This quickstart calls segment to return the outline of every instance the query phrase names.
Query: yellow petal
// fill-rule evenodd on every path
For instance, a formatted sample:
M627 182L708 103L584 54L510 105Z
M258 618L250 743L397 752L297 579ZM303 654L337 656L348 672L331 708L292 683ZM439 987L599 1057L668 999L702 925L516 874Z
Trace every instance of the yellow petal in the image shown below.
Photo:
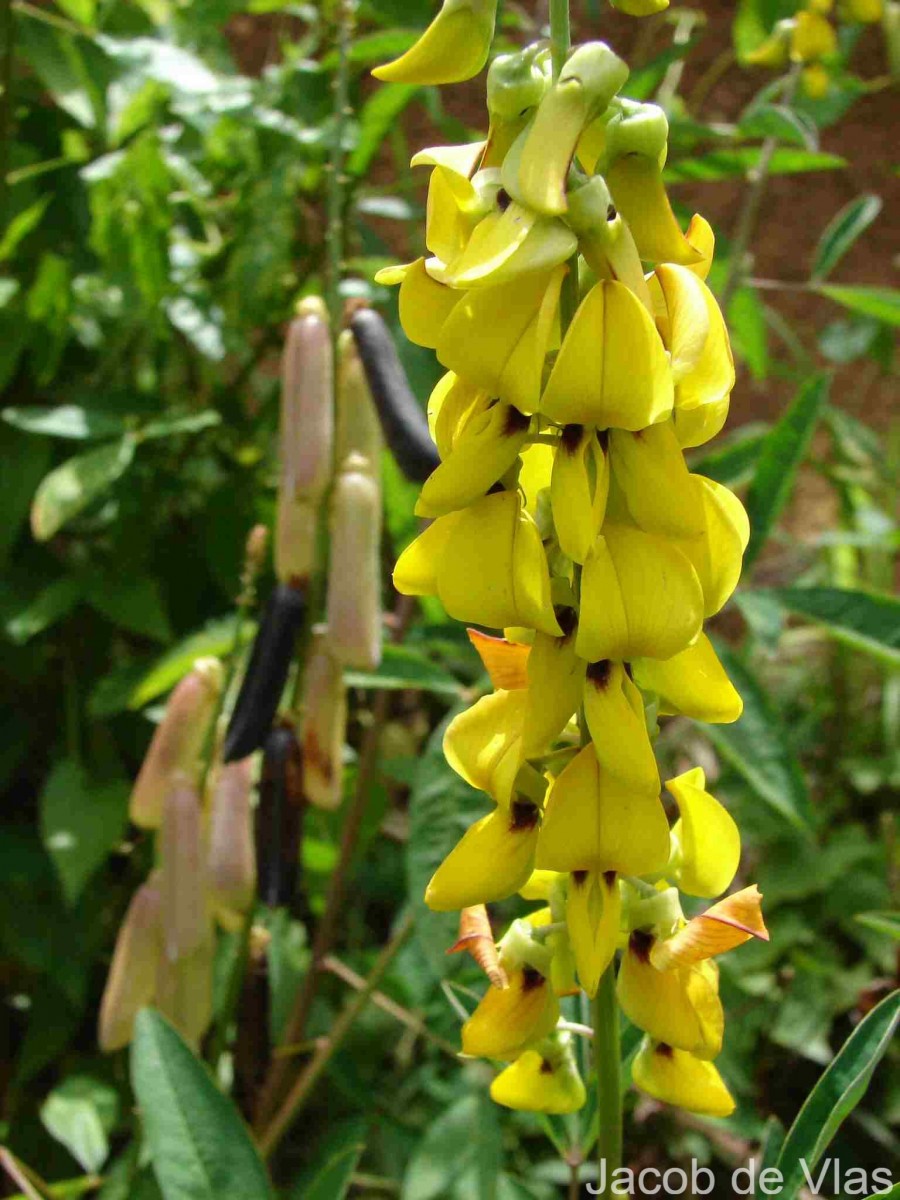
M474 174L482 157L485 147L484 141L458 145L442 145L425 148L416 152L410 161L410 166L414 168L419 166L444 167L467 180Z
M654 940L650 935L636 932L631 935L619 969L617 991L619 1002L628 1019L655 1039L709 1060L715 1058L721 1050L724 1030L724 1015L718 993L717 973L713 965L705 961L688 967L659 971L651 964L650 955Z
M782 68L787 64L789 55L788 51L790 36L786 28L779 22L772 34L766 38L755 48L744 55L742 61L748 65L772 68Z
M661 1102L671 1104L697 1114L710 1117L727 1117L735 1110L735 1103L714 1064L662 1043L655 1044L648 1039L643 1044L632 1065L632 1079L637 1088Z
M837 49L837 36L834 28L824 16L807 10L801 10L796 15L791 38L790 54L792 61L806 63L815 62L833 55Z
M831 86L831 76L827 68L820 63L813 63L803 67L801 74L801 85L803 94L813 100L820 100L827 96Z
M455 716L446 729L443 742L444 753L449 765L472 786L488 793L501 805L509 805L522 757L522 726L528 698L525 690L495 692L480 699L472 706Z
M675 405L678 412L694 409L701 406L718 405L727 399L735 383L735 367L726 325L716 299L703 282L698 280L697 284L705 303L708 321L708 332L698 359L676 380ZM661 269L661 278L669 280L676 268ZM682 271L682 281L690 272Z
M694 214L690 221L685 235L686 239L692 247L701 257L699 262L688 264L688 268L705 281L708 276L713 261L715 246L715 234L708 221L699 214Z
M479 73L487 61L494 32L497 0L444 0L441 10L415 44L396 60L375 68L372 73L381 80L424 85L437 85L466 81Z
M427 273L429 263L436 261L443 263L453 260L463 252L468 240L482 213L478 211L480 197L473 184L469 179L452 170L438 166L431 173L427 194L425 243L433 258L426 261L425 265Z
M462 252L444 267L431 267L432 276L456 289L494 286L512 281L525 274L552 269L569 259L577 248L577 238L562 221L540 217L513 201L504 211L496 211L483 218L473 230Z
M673 378L676 385L696 366L709 335L710 317L704 292L706 287L692 269L671 264L659 264L653 277L659 285L665 316L666 331L664 339L670 352Z
M560 877L557 872L542 870L535 870L526 883L520 890L520 895L526 900L549 900L552 891Z
M602 975L613 959L617 947L621 906L618 882L614 872L603 873L582 871L570 875L566 907L566 923L573 950L580 984L591 998L595 995Z
M729 412L730 397L726 397L715 404L706 404L692 409L676 408L674 414L675 431L680 445L684 449L700 446L714 438L723 428Z
M478 653L495 690L512 690L526 688L528 684L528 674L527 665L531 647L527 645L492 636L470 627L467 632L470 641Z
M399 313L401 326L406 336L414 343L432 349L436 347L441 328L460 298L459 294L432 279L426 271L423 257L405 267L402 277L388 276L386 272L380 272L375 281L380 283L400 282L399 301Z
M592 662L607 659L626 661L639 657L668 658L686 648L702 628L703 596L697 574L686 556L667 539L608 521L584 567L582 582L582 613L577 636L578 655Z
M570 1054L557 1063L533 1048L525 1051L492 1082L490 1090L491 1098L497 1103L514 1110L557 1114L574 1113L584 1106L586 1098L585 1088Z
M552 446L540 443L526 447L520 454L521 465L519 475L519 488L525 493L527 511L535 517L537 509L538 497L542 490L550 487L555 452Z
M650 16L665 10L669 5L670 0L610 0L611 6L631 16L639 17Z
M468 1055L506 1060L513 1059L531 1042L547 1036L555 1028L559 1013L558 1001L547 979L534 968L526 967L509 972L509 986L505 989L490 988L462 1029L462 1051Z
M566 872L593 870L640 875L661 870L669 854L669 831L663 808L656 793L639 791L622 785L614 776L600 770L594 748L590 744L581 750L552 784L548 797L536 861L537 868Z
M466 506L487 492L514 463L529 433L529 419L512 406L498 402L468 422L462 435L456 441L451 452L424 483L415 510L418 516L436 517Z
M419 535L401 554L394 568L393 581L398 592L405 595L437 595L438 569L451 535L462 513L453 513L434 522Z
M555 637L537 632L528 661L528 696L523 729L523 752L526 757L544 754L576 712L580 704L585 665L575 654L574 623L574 611L566 610L558 619L569 629L565 616L571 613L571 627L565 636Z
M540 307L522 337L513 349L501 373L497 389L498 395L524 413L533 413L538 409L544 376L544 365L547 354L559 346L559 299L563 280L569 268L565 264L556 269L550 276Z
M681 715L709 723L731 723L740 717L742 710L741 698L728 678L708 637L702 631L696 641L685 650L667 660L639 659L632 663L635 681L643 690L656 693L659 698L659 711L661 715Z
M662 180L660 167L657 161L645 155L631 154L617 159L606 172L605 177L616 208L630 228L642 260L655 263L660 262L688 265L699 261L701 256L686 239L673 213Z
M659 970L687 966L724 953L745 943L755 937L764 941L769 941L769 935L762 917L761 908L762 896L754 885L721 900L705 912L690 921L672 937L656 942L651 951L651 962Z
M448 614L456 619L496 628L520 625L558 636L561 631L553 612L548 566L537 527L515 492L501 492L484 497L457 515L443 554L437 576L438 594Z
M449 457L457 441L465 431L470 422L487 410L491 399L488 392L477 388L452 372L447 372L438 382L430 395L427 407L429 429L443 461Z
M479 904L501 900L515 893L528 879L532 871L539 830L539 812L536 806L517 800L509 810L500 808L482 818L469 828L432 877L425 894L426 904L434 911L453 911Z
M742 556L749 539L749 521L741 501L723 485L695 474L691 479L702 500L706 527L701 537L681 540L679 545L694 567L702 589L704 601L703 615L708 618L719 612L735 590L741 574Z
M625 497L629 513L636 524L647 533L667 534L677 537L695 536L703 532L705 524L702 499L697 489L692 485L688 469L676 436L673 422L669 420L637 432L610 430L609 455L613 474Z
M671 410L674 395L671 374L662 342L646 309L626 285L613 281L597 283L580 305L565 338L541 400L541 412L558 424L579 424L637 430L662 420ZM641 371L635 371L635 363L641 363Z
M731 815L705 788L705 777L702 769L696 768L666 782L666 786L678 804L680 819L673 830L681 845L682 859L679 887L689 895L707 897L718 896L729 887L738 869L741 851L739 830Z
M464 378L469 384L515 404L523 412L531 411L531 406L507 388L501 387L501 381L513 356L524 356L537 375L536 381L530 381L525 390L535 392L540 386L541 368L552 330L552 322L538 322L540 311L549 291L555 287L557 296L565 268L558 268L556 273L533 273L511 283L466 292L444 324L436 350L439 361L446 367ZM541 345L539 334L545 335L546 341Z
M564 429L554 456L550 488L550 495L555 529L561 550L575 562L583 564L601 527L605 514L609 483L608 460L593 431L577 425L569 425Z
M657 765L650 741L640 694L626 674L622 664L608 661L594 662L588 666L583 695L584 713L601 771L611 772L622 784L644 791L659 792L660 783Z

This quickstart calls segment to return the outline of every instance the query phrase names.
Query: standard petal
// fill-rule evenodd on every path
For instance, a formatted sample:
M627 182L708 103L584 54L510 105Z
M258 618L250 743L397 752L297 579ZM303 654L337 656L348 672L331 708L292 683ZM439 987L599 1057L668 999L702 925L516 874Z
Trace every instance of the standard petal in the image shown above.
M724 399L714 404L706 404L691 409L675 408L674 415L675 431L680 445L684 450L705 444L719 433L727 420L730 404L730 395Z
M399 312L401 326L406 336L414 343L433 350L436 346L444 323L460 299L460 294L432 279L425 269L425 259L421 258L406 266L400 279ZM386 278L386 272L381 272L375 281L384 283L393 282L396 277Z
M731 885L738 868L741 850L739 830L731 815L705 788L705 775L700 767L665 782L678 805L680 818L673 831L681 844L682 860L679 887L690 896L717 897Z
M667 660L637 659L632 664L635 680L640 687L659 696L659 711L661 715L680 715L709 723L731 723L739 718L743 708L741 699L722 666L708 637L703 632L687 649Z
M621 906L618 882L614 872L594 872L574 872L569 878L566 908L566 925L573 950L580 984L591 998L595 995L602 975L613 959L617 947Z
M657 268L654 277L660 288L665 315L663 336L670 353L673 378L676 385L697 365L710 331L710 317L704 292L705 286L696 274L689 269L672 264L660 264Z
M663 1043L655 1043L646 1038L633 1063L632 1079L638 1089L658 1100L700 1115L711 1117L727 1117L735 1110L735 1103L714 1064Z
M426 904L434 911L453 911L479 904L497 901L512 895L522 887L532 873L539 828L539 810L533 805L517 802L508 810L499 808L471 826L432 877L425 894Z

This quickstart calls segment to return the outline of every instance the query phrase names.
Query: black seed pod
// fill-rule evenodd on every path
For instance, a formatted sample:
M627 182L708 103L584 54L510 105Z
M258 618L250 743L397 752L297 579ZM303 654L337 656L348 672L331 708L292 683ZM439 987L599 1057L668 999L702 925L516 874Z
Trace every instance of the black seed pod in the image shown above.
M259 899L271 907L290 905L296 893L299 870L299 854L304 804L302 793L302 755L293 729L285 724L272 729L265 741L255 825Z
M403 473L411 481L424 482L441 461L429 432L427 418L414 396L398 356L388 328L381 316L372 309L359 309L352 318L350 324L387 443Z
M302 590L286 584L278 584L271 595L256 636L250 658L225 738L223 757L226 763L244 758L262 745L271 728L286 680L296 641L306 610L306 597Z

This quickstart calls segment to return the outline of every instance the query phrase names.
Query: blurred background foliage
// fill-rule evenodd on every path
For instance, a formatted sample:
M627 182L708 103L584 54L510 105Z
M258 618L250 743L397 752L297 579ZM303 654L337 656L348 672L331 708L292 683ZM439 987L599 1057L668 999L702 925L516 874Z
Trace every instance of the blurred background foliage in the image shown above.
M2 483L0 618L0 785L0 978L2 993L1 1140L46 1181L74 1181L52 1195L158 1196L131 1134L137 1124L124 1056L101 1059L94 1040L98 1000L124 904L149 867L149 846L127 826L127 794L166 693L200 653L229 654L245 537L255 522L272 522L279 341L298 296L320 290L334 59L331 6L242 0L4 2L0 123L0 475ZM695 454L695 468L743 491L755 528L745 581L715 631L747 710L736 727L669 722L659 748L665 770L702 762L745 833L744 881L759 881L773 938L723 962L723 996L730 1019L722 1067L741 1104L727 1126L686 1118L647 1101L631 1103L630 1158L638 1163L745 1160L772 1117L788 1122L846 1034L898 978L900 871L895 789L900 781L900 607L895 600L899 440L892 364L898 322L897 167L890 162L898 31L844 21L826 95L785 97L784 81L738 63L794 5L791 0L710 0L634 23L589 0L573 7L578 37L604 36L633 66L626 94L665 104L672 127L667 177L680 216L700 209L719 232L713 287L724 290L740 369L729 436ZM404 1017L376 1004L365 1009L275 1166L287 1197L401 1196L406 1200L554 1197L570 1177L539 1119L495 1108L486 1097L486 1067L453 1060L460 1020L450 998L470 1007L476 972L446 953L454 920L426 914L421 897L430 872L483 803L443 762L439 740L445 715L484 685L464 633L427 602L374 676L353 674L347 792L376 687L390 689L388 714L337 954L364 975L401 908L415 914L415 931L382 986ZM392 299L370 281L378 267L420 253L424 189L406 165L413 149L484 128L478 82L445 93L403 85L372 86L367 67L405 49L433 11L427 0L361 2L352 58L353 117L347 126L346 291L392 311ZM305 966L307 937L337 855L341 814L312 814L306 826L303 911L266 913L272 1036L278 1032ZM844 1168L900 1162L900 1083L896 1049L836 1143ZM385 568L414 532L413 491L385 461ZM729 236L762 156L769 171L748 273L729 256ZM542 4L506 2L502 34L517 44L541 35ZM327 1030L348 989L334 978L319 991L313 1031ZM437 373L429 355L398 341L423 402ZM235 945L221 938L222 977Z

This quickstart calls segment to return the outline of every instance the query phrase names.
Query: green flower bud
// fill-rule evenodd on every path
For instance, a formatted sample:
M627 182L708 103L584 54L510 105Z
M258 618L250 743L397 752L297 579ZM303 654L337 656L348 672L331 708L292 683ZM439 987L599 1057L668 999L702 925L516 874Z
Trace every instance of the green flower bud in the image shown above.
M549 83L549 54L544 47L534 44L517 53L497 56L492 63L487 76L487 106L491 121L497 120L508 122L523 117L541 101Z
M617 159L631 153L637 153L664 163L667 148L668 122L665 112L657 104L641 103L624 99L619 102L618 109L606 125L606 143L598 169L603 170Z

